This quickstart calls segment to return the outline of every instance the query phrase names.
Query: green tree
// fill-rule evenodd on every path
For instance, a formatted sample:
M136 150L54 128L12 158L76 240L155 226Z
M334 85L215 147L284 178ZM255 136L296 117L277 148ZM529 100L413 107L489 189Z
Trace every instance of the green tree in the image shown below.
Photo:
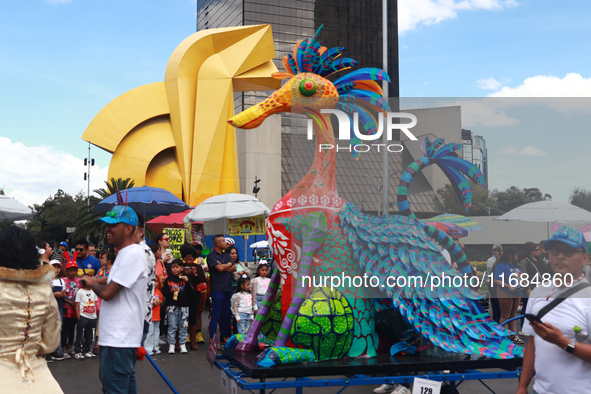
M490 198L488 190L477 184L471 181L470 183L472 190L472 204L467 213L465 209L452 185L448 184L443 188L439 189L437 192L443 201L444 208L447 213L451 213L470 216L484 216L488 215L488 207L494 205L495 201ZM490 213L494 214L494 211Z
M134 182L130 178L124 179L120 178L116 179L112 178L108 181L105 181L106 188L92 190L100 197L90 196L88 206L85 205L80 209L76 218L76 230L72 235L72 239L83 239L89 236L92 241L96 243L103 237L105 224L98 220L105 215L94 210L95 205L112 194L116 193L117 189L122 190L130 188L134 186Z
M44 202L40 205L34 204L32 208L38 211L34 218L27 222L27 227L35 238L39 240L44 240L50 243L56 243L68 238L66 227L74 227L80 202L79 198L81 194L74 196L69 195L59 188L55 196L51 196Z
M587 190L583 188L575 188L571 193L569 197L569 203L584 209L591 212L591 191Z
M496 207L502 211L507 212L522 205L533 202L548 200L552 200L552 196L546 193L542 193L538 188L530 188L520 189L515 186L512 186L504 191L493 190L491 193L491 198L496 201Z

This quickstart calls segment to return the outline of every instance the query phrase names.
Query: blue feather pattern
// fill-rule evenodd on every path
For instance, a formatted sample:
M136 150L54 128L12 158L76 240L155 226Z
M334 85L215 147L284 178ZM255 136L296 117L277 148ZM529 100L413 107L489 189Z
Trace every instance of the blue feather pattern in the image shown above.
M468 287L457 287L451 283L443 284L434 289L417 286L392 287L386 286L382 289L384 296L390 298L394 307L398 309L407 322L418 332L438 346L448 351L459 353L474 354L496 358L510 358L523 355L523 349L506 338L511 333L494 322L487 313L476 300L480 297ZM355 258L364 269L367 275L382 278L390 276L408 278L412 276L424 278L445 275L455 277L459 273L450 266L441 254L439 245L426 234L417 220L400 216L383 216L377 217L362 214L354 205L347 203L339 213L342 230L352 248Z

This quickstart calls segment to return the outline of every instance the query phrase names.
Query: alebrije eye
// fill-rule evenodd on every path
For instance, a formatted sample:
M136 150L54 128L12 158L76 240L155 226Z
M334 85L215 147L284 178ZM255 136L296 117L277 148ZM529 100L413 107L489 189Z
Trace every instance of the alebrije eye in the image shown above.
M304 79L300 84L299 89L300 93L304 96L309 97L313 96L316 92L317 90L317 83L314 81L310 79Z

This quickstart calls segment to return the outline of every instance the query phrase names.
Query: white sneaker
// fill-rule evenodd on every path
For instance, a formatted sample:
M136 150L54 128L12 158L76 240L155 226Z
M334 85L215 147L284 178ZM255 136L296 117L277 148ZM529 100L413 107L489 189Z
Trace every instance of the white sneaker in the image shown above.
M394 390L394 385L384 384L374 389L373 392L377 394L381 394L392 393Z
M519 330L518 335L523 336L530 336L530 334L528 334L522 331L520 331Z
M154 352L155 355L157 355L161 354L161 350L160 349L156 349Z
M411 394L411 391L407 388L404 386L400 384L398 384L393 392L393 394Z
M169 345L169 349L168 354L174 354L175 352L175 346L176 345L173 344Z
M188 352L185 344L181 344L180 347L180 353L183 354L187 354Z

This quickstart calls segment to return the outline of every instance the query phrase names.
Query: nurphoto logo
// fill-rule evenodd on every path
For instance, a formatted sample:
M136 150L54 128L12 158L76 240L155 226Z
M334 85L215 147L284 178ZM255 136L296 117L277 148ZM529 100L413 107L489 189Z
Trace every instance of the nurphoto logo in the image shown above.
M335 109L321 109L320 114L331 114L336 115L339 125L339 132L338 139L344 141L351 141L351 132L349 131L353 130L354 136L358 138L362 141L376 141L382 138L385 129L387 140L391 142L393 130L400 130L411 140L418 140L409 129L417 125L417 119L415 115L409 113L389 112L385 116L379 112L376 117L378 122L375 134L362 134L359 129L359 112L353 112L353 127L351 127L350 118L345 112ZM344 150L360 152L367 152L374 146L379 152L381 147L385 146L389 152L400 152L404 149L402 145L398 144L379 144L375 143L371 145L361 144L343 146L327 144L321 144L319 149L336 149L337 151ZM312 141L314 133L312 119L307 119L307 139ZM395 123L403 119L410 119L409 123Z

